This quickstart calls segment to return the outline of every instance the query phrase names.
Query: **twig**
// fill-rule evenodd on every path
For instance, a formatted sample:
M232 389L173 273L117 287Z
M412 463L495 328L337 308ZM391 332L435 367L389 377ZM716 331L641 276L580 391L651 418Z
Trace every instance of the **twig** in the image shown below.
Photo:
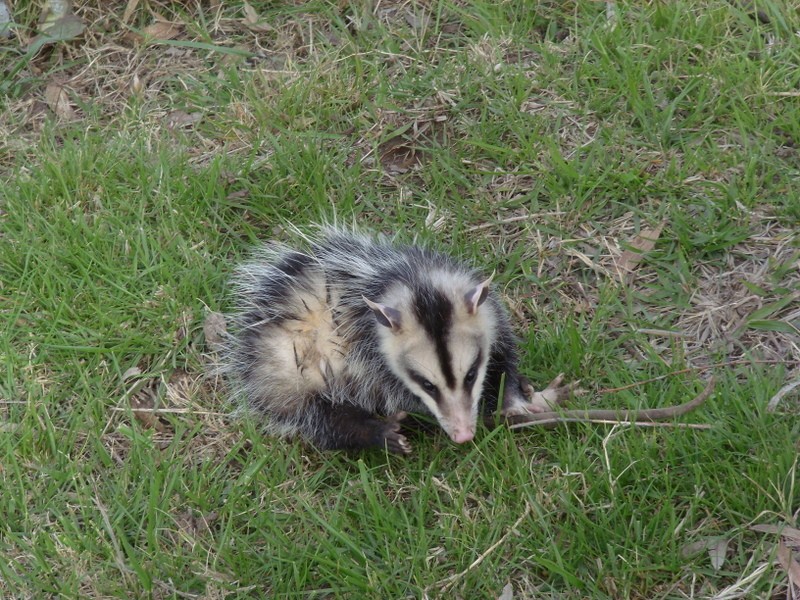
M470 227L465 231L472 232L492 227L495 227L499 224L508 224L521 221L530 220L532 215L517 215L493 221L489 223L484 223Z
M520 524L527 518L531 511L531 506L529 502L526 502L525 511L497 542L493 544L488 548L465 569L458 573L449 576L437 583L442 586L441 591L443 592L450 588L459 580L480 564L485 558L506 541Z
M112 407L108 410L115 412L128 412L152 414L189 414L207 416L220 416L225 417L231 415L228 413L210 411L200 411L188 409L176 408L142 408Z

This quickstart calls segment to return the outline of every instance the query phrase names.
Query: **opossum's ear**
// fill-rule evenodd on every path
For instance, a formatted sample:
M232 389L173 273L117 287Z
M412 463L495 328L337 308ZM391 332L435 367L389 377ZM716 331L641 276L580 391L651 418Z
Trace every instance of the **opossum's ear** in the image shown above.
M400 330L402 321L401 314L397 309L381 304L374 302L363 296L362 297L365 302L373 312L378 322L382 325L390 328L395 334Z
M472 315L476 313L478 308L487 298L489 290L489 286L494 276L493 272L491 276L466 293L464 297L468 313Z

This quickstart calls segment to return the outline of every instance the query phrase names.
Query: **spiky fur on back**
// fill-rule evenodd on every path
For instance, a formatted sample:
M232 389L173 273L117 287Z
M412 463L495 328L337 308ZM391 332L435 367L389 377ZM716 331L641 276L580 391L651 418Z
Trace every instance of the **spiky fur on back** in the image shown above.
M305 239L305 249L299 250L272 244L260 249L253 259L239 267L232 281L238 304L231 320L233 333L224 361L229 378L250 407L267 416L267 428L275 434L300 436L324 448L381 446L380 434L374 439L368 439L368 426L356 432L347 429L351 420L375 418L375 428L380 429L380 417L397 414L402 411L431 412L389 366L385 334L364 298L379 300L389 297L406 305L408 311L435 300L445 307L461 302L464 291L485 279L477 271L448 256L416 246L399 245L326 226L319 237ZM487 337L489 352L482 395L489 411L496 407L501 375L511 376L512 387L517 386L515 344L506 314L493 292L487 295L478 329ZM436 315L426 315L435 328Z

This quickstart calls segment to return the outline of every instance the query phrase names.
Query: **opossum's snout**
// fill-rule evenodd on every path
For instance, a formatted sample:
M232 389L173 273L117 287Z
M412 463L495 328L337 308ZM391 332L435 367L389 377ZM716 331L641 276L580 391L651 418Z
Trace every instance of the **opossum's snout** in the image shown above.
M474 428L464 427L459 427L453 429L449 434L452 440L456 443L461 444L470 441L474 438L475 432Z
M476 419L471 413L459 414L458 413L442 420L443 427L452 441L458 444L462 444L471 441L475 436L476 428L477 424Z

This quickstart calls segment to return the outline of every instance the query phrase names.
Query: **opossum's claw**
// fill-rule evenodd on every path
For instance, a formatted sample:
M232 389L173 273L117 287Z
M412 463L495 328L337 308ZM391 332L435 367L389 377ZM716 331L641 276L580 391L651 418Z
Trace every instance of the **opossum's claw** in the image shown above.
M383 433L386 449L391 452L398 454L410 454L412 450L411 446L406 437L400 433L401 425L401 421L406 418L407 413L402 411L386 418L385 425Z
M407 439L404 435L397 433L386 433L385 439L386 449L391 452L397 454L402 454L406 455L411 454L412 449Z

